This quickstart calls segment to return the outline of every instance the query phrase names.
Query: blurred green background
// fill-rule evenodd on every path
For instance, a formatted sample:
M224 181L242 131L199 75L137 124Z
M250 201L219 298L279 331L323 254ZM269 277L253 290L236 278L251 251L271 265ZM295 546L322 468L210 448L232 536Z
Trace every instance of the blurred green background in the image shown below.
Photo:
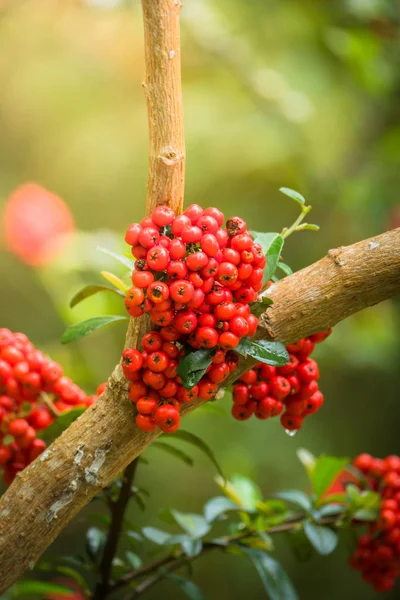
M277 191L281 185L299 190L313 206L311 221L320 224L322 233L305 232L288 240L283 259L296 270L320 258L331 247L348 244L400 225L400 75L399 4L393 0L285 0L219 0L186 0L182 13L182 51L187 160L186 202L219 207L228 215L239 213L254 230L278 231L296 217L297 206ZM139 3L114 0L27 0L0 2L0 207L19 184L33 180L62 197L71 209L79 232L64 254L49 266L33 269L1 249L0 254L0 325L27 333L34 343L64 365L66 372L89 392L108 377L121 352L125 326L119 324L68 347L61 347L58 341L66 325L95 314L124 313L120 300L99 295L69 311L68 300L83 284L101 281L100 269L123 275L122 266L95 250L97 243L123 253L123 229L144 214L147 161L147 122L141 86L143 75L143 34ZM302 445L313 452L352 456L364 450L380 456L399 452L399 303L395 299L370 309L337 326L333 336L315 352L322 370L321 387L327 398L323 409L309 420L295 438L287 437L278 422L238 422L203 409L185 419L184 427L202 436L212 447L228 476L237 472L255 478L266 495L278 489L307 485L294 451ZM199 512L204 502L217 492L210 463L198 455L193 470L152 448L145 453L150 465L140 465L137 483L151 493L144 513L136 505L130 516L137 525L151 524L164 527L157 517L160 508L171 506L183 511ZM399 590L379 595L347 567L348 542L334 556L299 564L279 542L279 553L303 599L399 598ZM266 597L253 567L243 558L214 554L197 562L193 576L210 600ZM83 548L88 508L63 533L50 553ZM149 599L182 597L169 582L146 594ZM229 398L220 403L229 413Z

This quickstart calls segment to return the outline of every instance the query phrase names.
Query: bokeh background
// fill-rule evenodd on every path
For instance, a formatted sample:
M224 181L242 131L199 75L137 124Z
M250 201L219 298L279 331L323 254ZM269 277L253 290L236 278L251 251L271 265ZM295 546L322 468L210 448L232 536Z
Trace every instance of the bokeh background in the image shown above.
M219 0L186 0L182 13L182 51L187 160L186 202L219 207L228 215L240 213L254 230L277 231L295 219L297 206L277 191L283 185L299 190L313 206L311 221L320 224L322 233L304 232L288 240L283 259L296 270L322 257L329 248L350 243L400 225L400 79L399 4L392 0L285 0ZM0 5L0 211L18 186L31 180L63 198L74 217L77 233L58 257L37 268L2 247L0 251L0 325L27 333L34 343L64 365L66 372L91 394L118 361L124 338L124 325L118 324L70 346L62 347L58 341L66 325L93 315L124 312L121 301L99 294L70 311L69 298L86 283L101 282L100 269L124 275L123 266L95 250L98 244L124 253L123 232L128 224L143 217L147 163L147 123L141 84L143 73L143 35L139 1L109 0L1 0ZM350 457L364 450L379 456L400 452L399 432L399 302L395 300L373 307L337 326L333 335L316 352L322 370L321 387L327 399L324 406L293 439L286 436L278 422L235 422L231 418L202 409L185 419L184 427L199 434L210 444L228 476L238 472L255 479L266 495L280 488L305 487L307 482L295 455L298 447ZM152 448L145 453L150 464L139 465L137 484L150 492L145 512L135 505L129 516L133 523L167 527L159 518L159 509L173 506L182 511L198 512L209 497L218 494L211 465L194 450L195 468L190 468ZM384 595L377 594L346 566L351 540L347 539L333 556L299 563L279 541L278 552L303 599L399 598L399 589ZM197 562L193 576L210 600L262 599L266 595L252 566L243 558L214 554ZM103 509L91 506L81 513L57 541L49 553L82 551L88 515ZM182 597L169 581L146 595L150 599ZM229 414L228 398L219 404Z

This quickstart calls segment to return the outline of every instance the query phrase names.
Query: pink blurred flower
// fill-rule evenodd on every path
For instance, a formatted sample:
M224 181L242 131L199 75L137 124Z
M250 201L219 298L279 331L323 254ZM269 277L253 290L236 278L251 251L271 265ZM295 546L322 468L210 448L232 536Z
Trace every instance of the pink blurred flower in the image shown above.
M16 255L25 263L33 266L37 266L49 264L60 254L64 251L75 229L73 218L67 205L62 199L36 183L25 183L18 187L9 197L6 202L2 220L2 226L4 237L4 246L10 252Z

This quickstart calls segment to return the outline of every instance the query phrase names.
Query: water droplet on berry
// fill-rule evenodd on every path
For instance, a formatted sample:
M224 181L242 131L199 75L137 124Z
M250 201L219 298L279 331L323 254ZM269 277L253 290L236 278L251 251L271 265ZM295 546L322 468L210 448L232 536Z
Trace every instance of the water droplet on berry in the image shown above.
M291 430L285 429L285 433L290 437L294 437L297 434L298 430Z

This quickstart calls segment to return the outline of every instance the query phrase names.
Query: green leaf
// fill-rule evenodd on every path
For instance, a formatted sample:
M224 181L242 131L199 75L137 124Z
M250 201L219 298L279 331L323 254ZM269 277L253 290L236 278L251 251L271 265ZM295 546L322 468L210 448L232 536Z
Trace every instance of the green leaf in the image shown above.
M298 192L289 188L285 187L282 187L278 190L285 195L293 199L301 205L305 205L306 202L304 197Z
M114 274L106 271L101 271L101 275L110 283L121 292L121 295L125 296L129 288L130 287L126 284L118 277Z
M262 232L252 231L250 232L253 238L255 243L257 243L261 245L264 251L264 255L266 253L272 242L279 234L276 232Z
M338 515L344 512L346 508L342 505L334 503L330 504L325 505L318 511L320 516L321 517L325 517L334 515Z
M160 441L156 441L150 446L153 448L157 448L181 460L186 464L192 467L194 463L193 459L184 452L183 451L168 444Z
M303 223L303 224L298 226L296 229L296 231L309 230L315 231L319 231L320 229L320 227L319 226L315 224Z
M288 276L293 274L293 272L289 265L286 265L288 264L282 262L278 262L277 267L284 272L285 275Z
M201 349L197 351L188 353L184 358L180 360L177 370L178 375L181 377L183 386L188 390L192 389L202 377L212 362L212 358L216 352L215 347L211 349Z
M55 419L55 420L47 429L38 431L36 436L45 441L49 444L62 434L73 422L84 413L87 408L83 406L79 406L63 413Z
M251 313L258 317L259 317L265 312L267 308L273 304L273 300L270 298L266 296L262 296L260 301L252 302L250 306Z
M171 534L153 527L144 527L142 530L143 535L149 540L159 545L170 545Z
M202 550L203 546L202 541L199 539L192 539L188 538L186 539L181 541L181 546L183 551L188 557L192 558L199 555Z
M46 594L57 594L65 596L72 596L76 593L69 588L64 586L43 581L33 581L27 580L16 584L13 588L13 594L20 596L24 599L29 596L39 596L41 600Z
M191 581L184 578L173 573L168 572L164 569L161 571L166 578L178 585L183 592L192 600L206 600L206 598L198 586Z
M320 555L328 555L336 548L338 541L338 536L333 530L327 527L314 524L315 523L307 522L304 525L304 531L311 544Z
M106 540L105 533L97 528L92 527L87 531L86 538L86 547L88 554L93 561L95 561L97 556L100 552Z
M268 554L260 550L251 548L241 547L243 551L250 559L253 563L264 585L270 600L297 600L298 596L288 576L281 565Z
M228 511L234 511L241 510L241 507L236 504L231 500L226 497L221 496L210 499L205 505L204 508L204 514L207 521L211 523L216 519Z
M120 291L114 288L109 287L104 285L89 285L81 289L78 293L74 295L70 302L70 308L72 308L87 298L92 296L100 292L107 291L118 295L124 297L124 294Z
M260 490L258 486L250 479L242 475L237 474L232 477L230 484L231 483L237 496L240 501L240 505L244 508L252 511L256 509L257 505L262 499L262 495Z
M353 518L362 521L372 522L377 520L378 518L378 512L377 510L369 509L359 509L361 510L357 510L353 515Z
M133 270L134 264L134 260L127 257L118 253L116 253L101 246L97 246L97 248L96 249L104 254L109 256L115 259L121 263L125 266L131 271Z
M131 567L135 570L141 567L142 563L142 561L140 557L136 554L130 551L126 551L125 554L127 561Z
M343 458L323 455L317 459L313 470L311 474L311 480L313 491L318 501L323 494L327 491L339 473L345 468L349 461L349 458Z
M271 342L267 340L258 340L254 341L244 336L240 341L239 345L235 349L235 351L244 356L250 356L261 362L274 366L284 366L289 360L289 355L284 345L280 342Z
M189 443L193 445L203 452L211 461L221 476L225 481L225 477L220 466L215 457L215 456L209 446L200 438L194 434L190 432L184 430L178 429L174 434L168 434L168 439L177 439Z
M264 271L264 277L267 282L274 274L281 255L282 248L284 244L284 240L281 235L277 234L275 238L272 240L265 253L267 261Z
M71 578L81 587L85 590L87 591L88 589L87 583L84 577L77 571L71 567L61 565L59 566L55 566L54 568L58 573L62 574Z
M303 448L299 448L297 451L298 458L304 467L310 479L314 470L317 459L312 453L307 450Z
M103 315L105 316L93 317L70 326L64 333L61 338L61 343L66 344L76 340L89 334L93 331L101 328L114 322L129 319L125 316L109 315Z
M301 508L307 511L311 511L312 505L310 498L303 492L298 490L286 490L288 491L283 491L276 494L275 497L280 498L278 499L284 500Z
M205 519L202 515L187 513L183 513L174 509L171 509L171 513L178 525L184 529L188 535L189 535L193 538L200 538L207 534L210 530L210 525Z

